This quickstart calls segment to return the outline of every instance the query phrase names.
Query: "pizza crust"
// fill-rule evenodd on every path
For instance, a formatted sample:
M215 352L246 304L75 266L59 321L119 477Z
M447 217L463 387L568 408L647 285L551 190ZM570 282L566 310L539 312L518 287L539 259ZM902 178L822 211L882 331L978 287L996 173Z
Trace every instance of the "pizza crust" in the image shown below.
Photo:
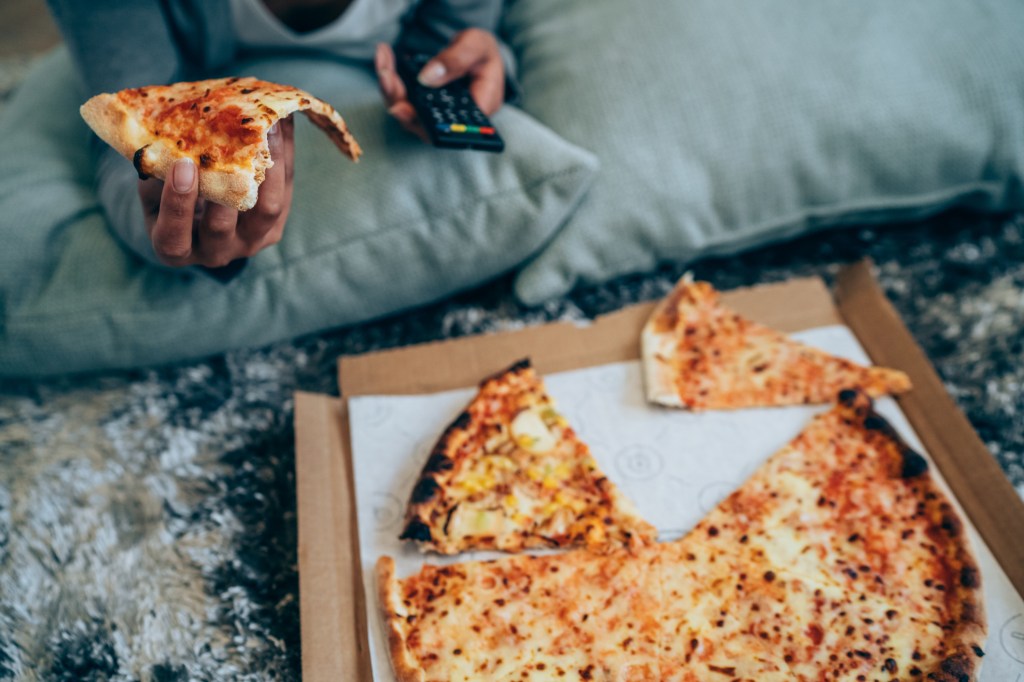
M675 338L672 334L659 330L655 325L646 324L641 333L641 352L643 373L648 402L670 407L683 408L684 406L675 385L675 372L671 359L675 351ZM662 299L652 313L652 319L660 319L664 317L666 308L670 305L672 299Z
M299 89L269 83L252 78L229 78L136 89L96 95L81 106L80 114L97 135L134 164L141 177L154 177L165 181L175 162L182 158L192 158L199 168L199 195L211 201L243 211L253 208L258 198L258 190L266 175L266 171L273 166L267 136L269 129L281 119L301 110L347 157L356 162L362 152L341 116L328 104ZM243 156L222 164L208 162L210 155L200 146L184 151L176 147L174 136L157 134L153 129L156 118L171 105L152 105L159 93L196 98L201 92L214 103L214 115L221 108L243 106L242 113L247 115L248 132L258 129L259 139L254 143L241 143L228 137L217 142L236 143L238 148L250 147ZM202 110L198 109L177 123L182 127L204 127Z
M382 611L382 616L387 636L389 653L398 682L424 682L426 677L425 672L407 646L407 625L403 615L406 611L402 601L400 585L395 575L395 563L391 557L383 556L377 561L376 570L378 595Z
M951 594L947 599L947 605L952 605L950 617L942 626L948 633L943 642L950 648L936 669L924 671L924 678L938 682L959 682L976 679L981 667L988 628L984 607L981 574L960 514L951 501L951 495L940 486L923 457L916 453L887 421L875 411L871 398L865 391L845 390L838 397L838 410L867 437L873 431L879 431L894 444L901 456L899 477L915 480L920 489L916 496L922 509L937 530L945 536L945 543L939 547L951 554L949 565L959 568L959 575L953 577Z

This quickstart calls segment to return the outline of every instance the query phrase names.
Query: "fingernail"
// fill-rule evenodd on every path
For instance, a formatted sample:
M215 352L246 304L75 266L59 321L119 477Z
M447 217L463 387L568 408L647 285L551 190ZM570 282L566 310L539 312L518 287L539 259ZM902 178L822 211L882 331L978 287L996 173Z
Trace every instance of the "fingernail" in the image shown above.
M190 193L195 179L196 169L194 162L191 158L183 158L175 161L172 171L172 184L175 191L182 194Z
M274 136L280 133L279 125L279 121L275 121L275 122L268 131L268 135Z
M418 76L418 80L422 85L431 86L438 84L443 79L447 72L444 64L438 61L434 61L427 64L421 71Z

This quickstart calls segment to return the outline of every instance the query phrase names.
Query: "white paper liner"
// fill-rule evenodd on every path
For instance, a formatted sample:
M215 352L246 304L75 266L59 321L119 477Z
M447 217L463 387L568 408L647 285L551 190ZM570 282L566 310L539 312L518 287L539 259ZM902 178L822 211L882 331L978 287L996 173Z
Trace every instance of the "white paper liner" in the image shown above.
M559 409L590 448L600 467L637 506L642 516L658 528L660 541L681 537L768 458L797 435L826 406L771 408L695 413L652 407L645 402L639 360L544 376L544 380ZM382 554L394 557L399 578L415 573L426 562L444 564L502 556L492 552L471 552L455 557L426 555L399 539L407 498L430 451L443 430L476 394L473 388L419 396L367 396L350 399L349 406L359 532L374 680L393 681L377 594L374 565ZM1024 682L1024 602L968 519L968 533L980 565L989 629L980 682ZM847 327L836 325L799 332L793 337L836 355L867 364L869 358ZM928 456L894 400L882 398L875 406L913 447ZM942 480L933 465L931 474Z

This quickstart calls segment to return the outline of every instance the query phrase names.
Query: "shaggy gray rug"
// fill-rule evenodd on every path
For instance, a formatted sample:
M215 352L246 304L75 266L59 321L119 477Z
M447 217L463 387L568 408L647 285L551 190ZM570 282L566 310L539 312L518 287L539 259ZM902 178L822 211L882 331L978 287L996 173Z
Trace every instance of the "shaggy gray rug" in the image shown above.
M334 362L339 355L517 327L558 319L583 319L665 294L684 268L673 265L579 292L535 310L516 305L506 279L417 312L257 350L240 351L181 366L34 382L8 382L0 386L0 680L296 680L300 676L292 399L294 389L336 393ZM840 263L871 255L884 288L984 440L1018 489L1024 494L1024 250L1024 217L950 213L916 225L823 234L730 259L709 260L693 265L695 273L724 289L800 275L834 276Z
M506 280L411 314L259 350L241 351L182 366L52 381L7 383L0 392L0 678L24 680L295 680L300 671L292 414L294 389L336 393L334 362L339 355L564 319L586 318L665 293L684 268L668 265L659 271L579 292L539 309L526 309L514 303ZM694 272L724 288L809 274L834 275L840 263L868 254L877 259L882 285L937 366L948 387L1020 491L1024 492L1024 365L1024 215L994 218L952 213L918 225L820 235L738 258L697 263Z

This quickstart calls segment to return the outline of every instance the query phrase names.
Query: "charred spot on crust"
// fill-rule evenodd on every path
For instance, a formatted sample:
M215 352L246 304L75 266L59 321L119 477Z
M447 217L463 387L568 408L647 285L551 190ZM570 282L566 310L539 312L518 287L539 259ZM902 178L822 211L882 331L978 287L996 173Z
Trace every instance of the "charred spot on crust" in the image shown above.
M450 428L456 428L463 429L469 426L471 419L471 414L467 411L463 411L455 420L452 424Z
M433 498L440 488L436 481L432 478L426 477L420 479L412 491L411 500L414 504L418 504L428 501Z
M864 428L871 430L875 430L887 433L891 432L891 428L886 420L876 413L872 412L864 419Z
M951 536L956 536L960 534L962 527L960 520L954 516L949 514L944 514L941 519L940 527L948 534Z
M973 589L980 587L980 578L978 570L973 566L965 566L961 569L960 580L960 585L966 588Z
M424 523L418 519L414 519L408 523L405 529L398 539L405 540L413 540L423 542L429 542L432 538L429 527Z
M233 84L240 80L240 77L231 77L233 78L229 78L226 82L226 84Z
M924 457L908 446L888 421L872 409L864 418L863 425L865 429L875 431L896 442L903 460L900 474L900 478L913 478L928 472L928 464Z
M840 404L847 406L852 406L857 398L858 391L851 389L843 389L838 394L838 400Z
M133 164L141 181L149 178L149 175L144 172L142 168L142 159L148 144L135 151L133 158Z
M453 516L459 505L460 504L455 504L448 512L443 529L444 534L448 536L448 531L451 520Z
M437 473L451 470L454 466L454 462L441 451L435 450L428 459L423 471L426 473Z
M864 418L864 428L870 431L877 431L888 438L897 442L906 451L912 452L887 419L878 413L871 409Z
M526 369L530 369L532 365L530 359L527 357L519 360L512 364L506 371L509 373L517 373Z
M940 668L942 672L952 677L953 679L965 682L969 682L974 667L964 654L955 654L942 661Z
M983 614L979 614L977 606L975 602L971 600L967 600L962 603L960 618L961 622L969 623L978 622L981 618Z
M243 125L250 123L254 120L253 118L249 117L243 117L240 122Z
M985 654L984 650L980 647L976 645L972 645L972 649L976 656L980 658L985 656Z
M901 451L903 462L901 473L901 478L913 478L928 472L928 465L926 460L919 454L908 447L904 447Z
M242 94L249 94L251 93L255 90L251 88L244 88L240 90L241 95Z
M209 167L212 163L212 159L209 155L204 153L200 155L200 165L203 169Z

